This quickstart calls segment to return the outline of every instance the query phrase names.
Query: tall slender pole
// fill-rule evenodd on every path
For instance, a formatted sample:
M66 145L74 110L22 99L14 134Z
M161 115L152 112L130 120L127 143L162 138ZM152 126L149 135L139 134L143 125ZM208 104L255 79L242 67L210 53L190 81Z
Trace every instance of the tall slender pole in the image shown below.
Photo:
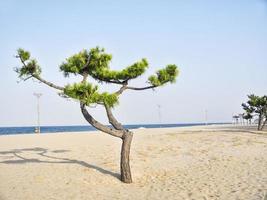
M163 123L162 122L161 117L161 112L160 108L161 110L161 105L158 104L157 107L158 105L158 110L159 120L159 124Z
M205 125L208 125L208 112L206 108L205 111Z
M40 102L39 101L41 96L43 95L40 93L34 93L34 96L38 97L37 98L37 126L35 130L36 133L40 133L41 132L40 127L40 104L39 106Z

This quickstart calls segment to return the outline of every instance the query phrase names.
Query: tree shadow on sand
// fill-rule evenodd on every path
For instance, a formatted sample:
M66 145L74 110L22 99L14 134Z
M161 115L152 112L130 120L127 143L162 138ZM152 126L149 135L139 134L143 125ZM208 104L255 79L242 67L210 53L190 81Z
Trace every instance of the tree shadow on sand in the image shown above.
M15 149L8 151L0 151L0 158L2 157L3 159L7 159L9 160L0 161L0 163L9 164L17 164L38 163L44 163L65 164L75 164L80 165L84 167L94 169L100 172L100 173L110 175L116 178L120 179L120 174L109 171L97 166L88 163L80 160L66 158L62 157L58 157L50 155L47 154L52 153L62 153L70 151L68 150L57 150L49 151L48 149L37 147L33 148ZM48 160L42 160L34 158L27 158L21 155L21 154L27 152L34 152L38 155L44 158L54 159L50 161ZM16 158L15 160L13 159Z

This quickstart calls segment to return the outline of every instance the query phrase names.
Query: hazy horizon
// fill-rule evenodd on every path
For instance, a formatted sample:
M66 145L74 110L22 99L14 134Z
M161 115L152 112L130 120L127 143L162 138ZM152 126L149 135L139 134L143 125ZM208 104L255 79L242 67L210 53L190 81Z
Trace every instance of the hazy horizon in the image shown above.
M40 101L41 119L41 125L89 125L82 116L78 103L72 100L66 100L59 96L55 90L37 82L30 80L18 83L17 75L12 69L21 65L14 56L20 47L30 51L32 56L37 59L42 68L42 77L61 86L81 79L72 77L64 78L58 67L67 57L84 49L88 49L98 46L103 47L114 56L111 65L111 69L121 69L143 58L147 58L150 67L146 74L139 79L131 82L130 85L145 86L146 77L168 64L175 64L179 67L180 73L175 84L169 84L154 91L150 90L140 92L132 91L126 91L120 98L120 104L114 108L114 114L122 124L190 123L205 122L205 109L208 114L208 122L231 122L232 114L242 113L241 103L247 101L247 95L252 93L259 95L267 94L267 61L266 57L267 47L267 4L265 0L245 1L195 1L133 1L129 2L121 1L112 2L106 1L42 1L0 1L0 23L1 27L0 64L1 88L0 109L0 126L34 126L36 122L36 98L32 94L37 91L43 94ZM95 118L107 125L106 113L99 105L96 109L89 109ZM159 117L158 105L161 105L161 121ZM107 84L100 89L107 90Z

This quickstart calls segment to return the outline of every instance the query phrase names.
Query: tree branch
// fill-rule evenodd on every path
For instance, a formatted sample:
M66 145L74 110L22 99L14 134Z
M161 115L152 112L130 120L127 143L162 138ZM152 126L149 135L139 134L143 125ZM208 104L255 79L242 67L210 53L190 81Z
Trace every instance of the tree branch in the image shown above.
M150 85L152 86L140 87L126 87L126 89L135 90L141 90L152 89L157 87L159 86Z
M123 130L123 128L122 124L118 122L112 113L111 109L104 103L104 108L105 106L106 111L109 121L109 122L115 129L119 130Z
M37 75L33 75L31 76L43 83L49 86L50 87L51 87L58 90L62 90L63 92L64 88L65 87L58 86L52 83L45 80L39 76Z
M85 104L81 102L80 103L81 109L83 114L85 118L91 125L100 130L107 133L112 135L116 137L120 137L120 138L124 135L121 133L117 133L116 130L112 129L109 128L102 124L101 124L94 119L88 112L85 107ZM118 130L122 130L123 128L121 124L116 120L112 113L110 108L104 103L100 105L102 105L105 107L106 111L109 121L109 122L114 128ZM88 74L85 70L83 74L83 78L82 82L85 82L88 76ZM115 131L115 133L112 132ZM89 62L88 63L89 65Z
M103 79L99 77L92 75L90 75L99 81L106 82L107 83L120 84L120 85L125 83L123 82L125 81L111 80Z
M83 83L86 82L88 75L87 71L86 73L85 71L83 74L83 80L82 81Z
M119 95L123 93L124 91L128 89L131 90L136 90L138 91L150 89L153 89L159 86L152 86L154 85L143 87L133 87L127 86L128 83L126 82L119 90L114 93L118 95Z
M123 91L126 90L127 86L127 83L125 84L116 92L114 93L118 95L122 94Z
M101 131L111 135L115 137L122 138L123 136L123 132L118 130L114 130L113 128L110 128L102 124L94 119L89 113L86 108L84 103L80 102L80 106L82 113L84 117L92 126Z
M18 55L14 57L19 58L25 68L26 66L26 65L24 61L20 55Z
M49 86L53 88L58 90L62 90L63 92L64 88L65 87L58 86L52 83L45 80L38 75L32 74L30 74L32 75L24 80L26 80L32 77ZM19 58L24 67L27 67L26 63L24 61L21 57L22 56L18 55L15 57Z
M88 56L86 64L83 66L82 70L85 70L89 65L91 57L91 54L88 55L90 56Z

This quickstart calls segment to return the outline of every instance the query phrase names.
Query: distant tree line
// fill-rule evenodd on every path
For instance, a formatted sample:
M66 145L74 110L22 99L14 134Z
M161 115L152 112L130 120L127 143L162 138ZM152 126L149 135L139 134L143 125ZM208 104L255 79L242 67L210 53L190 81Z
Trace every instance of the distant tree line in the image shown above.
M257 96L253 94L249 95L248 96L248 100L247 102L242 104L242 106L245 111L244 115L244 119L250 120L256 116L258 124L257 129L262 131L267 122L267 97L266 95L262 96Z

